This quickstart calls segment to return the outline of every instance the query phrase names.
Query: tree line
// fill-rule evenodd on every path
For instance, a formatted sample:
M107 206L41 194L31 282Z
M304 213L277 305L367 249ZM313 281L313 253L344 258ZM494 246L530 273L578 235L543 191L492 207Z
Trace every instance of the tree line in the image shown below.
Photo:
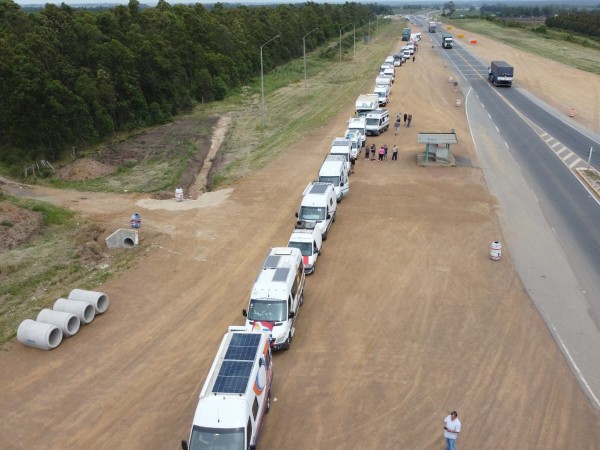
M262 50L265 71L302 55L302 37L313 28L319 29L306 38L306 49L311 50L337 36L341 27L348 23L356 24L357 29L382 11L380 6L355 3L335 4L311 3L253 7L243 6L228 8L218 3L209 9L200 4L173 6L162 0L153 8L142 8L137 0L102 11L92 11L47 3L39 12L26 13L13 0L0 0L0 158L11 165L25 160L57 159L63 150L97 141L113 133L166 122L174 115L190 108L196 103L223 99L230 91L248 83L260 73L260 46L276 35L281 35Z
M545 21L546 26L575 32L587 36L600 38L600 11L595 12L581 13L571 13L548 17Z

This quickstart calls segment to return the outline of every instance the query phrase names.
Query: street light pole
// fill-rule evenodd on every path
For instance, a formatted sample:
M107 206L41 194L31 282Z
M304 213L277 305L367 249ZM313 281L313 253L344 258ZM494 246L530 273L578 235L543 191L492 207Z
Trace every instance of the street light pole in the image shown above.
M317 30L318 30L318 27L309 32L303 36L303 49L304 69L304 95L306 99L307 91L307 81L306 83L307 78L306 57L306 53L305 38L312 33Z
M264 85L263 59L263 47L272 41L280 37L280 35L278 34L260 46L260 52L261 74L261 88L262 110L262 127L265 128L265 114L266 110L265 106Z
M339 35L340 43L339 41L340 53L340 66L342 62L342 30L346 28L351 25L353 24L351 23L350 23L339 29Z
M354 23L354 27L353 38L354 39L353 46L353 60L355 60L356 46L356 27Z

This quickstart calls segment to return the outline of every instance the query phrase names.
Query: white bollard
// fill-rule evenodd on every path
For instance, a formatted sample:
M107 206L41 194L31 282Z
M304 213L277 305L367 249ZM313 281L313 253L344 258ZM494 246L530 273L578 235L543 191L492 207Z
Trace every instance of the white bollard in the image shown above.
M176 201L180 202L184 200L184 196L183 189L181 188L176 188L175 193L175 197Z
M491 243L490 248L490 259L497 261L501 259L501 255L502 247L500 242L499 241L495 241Z
M60 328L64 337L69 337L74 335L80 330L80 321L78 317L71 313L59 311L55 311L50 309L42 309L38 315L36 320L39 322L50 324Z
M35 321L34 320L26 319L19 326L17 332L17 340L24 345L41 349L48 350L56 348L62 342L62 331L54 325Z
M92 322L95 316L95 310L93 305L89 303L81 301L59 298L55 303L52 310L71 313L77 316L80 320L81 324L88 324Z
M79 289L73 289L70 293L68 297L69 300L76 300L85 302L90 304L94 307L96 314L101 314L105 312L108 308L109 304L109 300L106 294L101 292L91 291Z
M453 78L451 75L448 79L448 82L451 83L453 82Z
M460 99L456 99L456 106L459 107L461 106L461 101Z

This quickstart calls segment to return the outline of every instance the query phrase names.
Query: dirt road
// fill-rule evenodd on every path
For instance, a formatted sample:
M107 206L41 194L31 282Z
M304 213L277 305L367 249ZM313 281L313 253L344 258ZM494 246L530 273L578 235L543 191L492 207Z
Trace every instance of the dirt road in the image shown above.
M292 349L274 357L274 401L261 438L261 448L443 449L442 419L455 408L464 426L458 442L461 449L600 449L600 415L592 409L520 282L507 251L499 263L488 260L489 242L502 238L496 219L496 200L487 192L462 111L438 55L424 46L412 61L399 68L389 107L392 117L399 111L413 114L412 128L402 128L396 138L391 131L369 142L400 145L400 161L371 162L360 159L351 178L350 196L342 202L314 275L309 277ZM188 432L199 391L227 325L243 323L240 309L245 308L252 281L269 247L287 243L303 187L314 177L333 137L342 133L357 93L351 92L339 115L328 124L332 133L308 138L229 190L206 194L196 208L188 209L185 202L161 210L137 197L101 195L76 203L94 221L128 216L135 207L145 219L141 231L150 230L143 243L156 249L135 268L99 288L110 295L110 310L52 352L43 352L13 344L0 355L0 448L175 449ZM472 161L472 167L424 168L415 166L417 132L457 131L459 143L452 151ZM40 189L38 193L70 207L77 194ZM365 92L372 88L372 81L365 81Z

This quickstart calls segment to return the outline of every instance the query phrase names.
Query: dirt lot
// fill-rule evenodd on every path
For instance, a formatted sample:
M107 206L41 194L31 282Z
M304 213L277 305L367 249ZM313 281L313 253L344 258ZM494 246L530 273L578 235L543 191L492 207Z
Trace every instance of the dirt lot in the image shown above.
M460 449L600 449L600 415L591 407L520 282L507 251L499 263L488 260L488 243L502 237L496 218L497 203L486 189L462 109L455 106L455 96L437 52L423 45L415 60L398 69L389 109L393 117L398 111L413 113L413 124L394 137L393 130L370 142L400 145L400 161L370 162L361 158L351 179L351 195L343 201L314 275L308 278L304 305L291 351L275 355L274 402L261 437L261 448L443 449L442 419L455 408L464 426L458 443ZM303 187L314 177L332 138L342 133L357 93L351 92L339 113L327 126L331 133L315 133L230 189L203 194L198 200L182 202L146 200L139 196L88 193L76 206L93 221L110 221L139 209L145 221L140 232L153 236L144 243L157 249L133 269L100 287L112 299L109 311L50 353L12 344L0 356L0 448L175 449L188 432L198 394L227 325L243 323L241 315L253 280L269 246L286 244ZM417 133L456 130L460 144L451 150L473 164L454 168L416 167ZM35 187L35 194L70 207L77 193ZM508 60L531 59L481 39L479 48ZM572 86L571 97L585 97L584 85ZM554 75L565 68L544 61ZM528 83L524 69L519 82ZM365 80L365 92L373 83Z

